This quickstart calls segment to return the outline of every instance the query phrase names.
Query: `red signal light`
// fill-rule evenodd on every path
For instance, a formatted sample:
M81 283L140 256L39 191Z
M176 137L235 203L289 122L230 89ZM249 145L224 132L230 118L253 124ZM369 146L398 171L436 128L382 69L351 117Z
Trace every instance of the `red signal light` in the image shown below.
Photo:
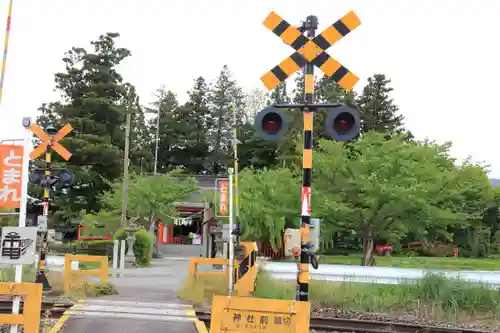
M335 119L333 123L334 130L338 133L341 134L345 134L351 131L355 123L355 120L352 114L347 112L341 112Z
M275 134L279 132L282 126L283 121L280 115L276 113L272 112L270 112L263 117L262 121L262 125L263 131L267 133L268 134Z

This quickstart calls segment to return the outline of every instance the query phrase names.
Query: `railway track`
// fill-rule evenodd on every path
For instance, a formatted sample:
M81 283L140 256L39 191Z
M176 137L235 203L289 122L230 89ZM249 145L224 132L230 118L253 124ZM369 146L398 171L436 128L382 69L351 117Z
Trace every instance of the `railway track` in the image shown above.
M67 310L75 304L68 302L46 301L42 301L41 316L45 316L48 311L51 318L59 318ZM8 300L0 299L0 314L7 314L12 313L12 306L13 300ZM23 309L23 302L21 302L20 313L22 313Z
M483 331L474 329L453 327L454 328L422 325L397 322L375 321L326 317L316 316L312 316L310 322L310 330L318 332L343 332L366 333L381 333L385 332L398 333L484 333L490 331ZM198 319L204 322L210 328L210 311L204 310L197 310L196 312Z

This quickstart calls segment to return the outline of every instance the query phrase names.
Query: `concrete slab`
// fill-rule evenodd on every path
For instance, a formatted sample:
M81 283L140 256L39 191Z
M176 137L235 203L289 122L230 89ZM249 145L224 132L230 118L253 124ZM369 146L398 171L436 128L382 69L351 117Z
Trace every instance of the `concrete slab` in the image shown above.
M134 319L122 319L112 320L104 318L94 318L90 321L85 318L71 318L66 324L62 332L65 333L127 333L163 333L167 332L172 333L195 333L196 331L194 324L189 323L173 322L139 321Z
M119 295L112 295L81 301L67 312L69 318L63 326L62 333L140 333L159 332L186 333L196 332L195 325L196 320L194 312L190 305L182 304L177 295L188 275L189 260L181 260L157 259L153 261L152 267L144 268L126 269L124 277L109 279L119 291Z
M196 319L194 311L192 307L188 305L168 303L148 302L140 302L113 300L85 300L78 303L65 313L69 318L63 327L62 333L104 332L111 333L131 333L154 332L165 332L167 327L169 332L172 324L176 328L175 333L195 332L195 325ZM124 321L134 322L131 326L127 325L123 326Z
M163 256L173 258L180 258L199 257L202 252L202 245L194 245L172 244L159 245L159 249Z

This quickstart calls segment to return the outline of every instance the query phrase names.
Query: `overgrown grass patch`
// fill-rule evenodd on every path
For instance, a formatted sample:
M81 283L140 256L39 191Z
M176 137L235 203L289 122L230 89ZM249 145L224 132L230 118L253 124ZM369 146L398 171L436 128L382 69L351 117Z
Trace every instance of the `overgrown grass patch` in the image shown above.
M76 278L72 281L70 293L65 293L64 286L64 277L63 272L54 271L45 271L48 281L52 288L49 295L56 296L65 296L76 299L81 299L89 297L95 297L103 295L108 295L117 294L118 292L115 286L110 283L90 283L84 278ZM33 265L23 265L23 271L22 282L34 282L36 277L36 267ZM15 267L5 267L0 269L0 282L13 282L15 279Z
M464 316L489 318L500 321L500 290L491 289L487 286L454 279L448 279L442 276L430 275L420 281L413 283L394 285L354 283L345 282L335 283L320 281L310 281L310 298L313 308L341 308L367 312L377 312L381 313L402 312L409 313L418 317L424 317L437 320L457 320ZM295 299L295 282L276 280L260 273L257 282L255 297L279 299Z
M375 256L376 266L389 267L434 269L457 270L500 270L500 260L487 258L471 258L449 257L418 257L396 256ZM320 264L356 265L360 265L362 256L360 255L339 256L327 255L321 255L320 260Z
M431 320L455 322L484 321L494 321L496 326L500 320L500 290L492 289L485 285L477 284L455 279L450 279L436 275L430 275L417 282L397 285L373 284L342 282L310 281L310 299L313 309L333 308L363 312L371 312L398 315L402 314ZM177 296L195 306L204 307L210 307L213 295L227 295L227 285L225 279L207 278L196 278L190 277L185 282L183 287ZM288 281L272 279L264 273L260 273L257 280L255 297L277 299L295 299L295 281Z
M211 302L213 295L228 295L228 285L225 279L219 278L203 278L199 277L197 278L190 276L184 282L184 284L177 296L183 300L198 307L211 306Z

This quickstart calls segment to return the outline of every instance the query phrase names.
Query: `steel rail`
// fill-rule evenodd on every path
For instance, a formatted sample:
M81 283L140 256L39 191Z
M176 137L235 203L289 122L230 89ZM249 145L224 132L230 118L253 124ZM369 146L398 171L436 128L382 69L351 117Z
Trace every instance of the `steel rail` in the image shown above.
M397 333L477 333L494 332L487 330L480 330L471 328L432 326L423 324L409 323L390 321L379 321L341 318L337 318L318 316L312 316L310 320L310 330L329 332L343 332L366 333L382 333L386 332ZM210 311L206 310L195 310L196 314L199 320L203 321L210 328Z
M41 313L42 317L49 313L49 316L53 318L57 318L63 315L65 311L72 307L75 303L68 302L46 301L42 301ZM12 305L13 301L8 299L0 299L0 314L7 314L12 313ZM20 313L22 314L24 302L21 300L20 309Z

